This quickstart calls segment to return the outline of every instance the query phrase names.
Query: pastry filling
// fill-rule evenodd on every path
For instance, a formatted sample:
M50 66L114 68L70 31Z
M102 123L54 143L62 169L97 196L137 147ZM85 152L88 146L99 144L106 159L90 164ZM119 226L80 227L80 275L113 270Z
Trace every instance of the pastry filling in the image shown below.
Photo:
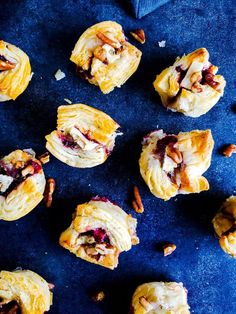
M22 312L20 306L16 301L12 301L6 304L2 304L0 300L0 314L21 314Z
M120 59L122 51L124 51L125 47L125 42L126 42L125 38L121 42L116 39L112 39L103 33L99 31L96 35L97 39L99 39L101 43L101 44L96 47L91 54L90 58L89 58L87 63L81 67L82 66L77 66L77 72L82 78L90 80L94 80L94 83L97 83L94 77L95 72L97 72L101 67L106 66L113 63L118 59Z
M29 177L40 172L42 168L40 164L37 162L32 160L26 161L28 162L19 161L14 164L12 163L5 163L3 159L0 162L0 195L6 197L15 189Z
M77 240L77 244L82 247L83 247L86 253L89 257L93 258L98 261L103 257L109 254L113 254L115 253L115 249L110 243L110 239L105 230L101 228L96 228L96 229L85 232L80 234Z
M0 72L3 71L14 69L16 66L16 64L6 59L5 56L1 55L0 56Z

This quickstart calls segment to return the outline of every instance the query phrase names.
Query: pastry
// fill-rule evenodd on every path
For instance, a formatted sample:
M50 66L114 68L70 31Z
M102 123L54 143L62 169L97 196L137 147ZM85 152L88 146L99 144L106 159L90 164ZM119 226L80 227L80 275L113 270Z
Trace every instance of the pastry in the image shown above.
M0 314L42 314L49 310L52 303L52 294L50 291L50 285L40 276L34 272L29 270L17 270L12 272L8 271L0 271Z
M0 101L6 101L11 99L15 100L27 87L31 78L31 68L28 56L20 49L13 45L3 41L4 40L0 40Z
M138 244L139 240L136 235L136 219L132 218L131 215L127 215L119 206L111 202L107 199L103 197L96 197L91 199L88 203L78 205L72 222L68 229L61 234L59 242L65 248L79 257L85 260L108 268L113 269L118 266L118 258L120 253L131 249L132 245Z
M44 173L42 167L41 162L35 158L35 153L31 150L17 150L4 157L0 161L0 219L11 221L18 219L24 216L37 206L42 199L46 183Z
M84 168L93 167L103 163L111 153L115 144L115 139L117 135L116 131L120 126L109 116L103 112L83 104L75 104L73 105L60 106L58 109L58 113L57 130L46 136L47 143L46 146L49 152L61 161L73 167Z
M105 21L94 25L87 29L81 36L77 42L70 58L71 61L76 64L78 74L83 78L89 81L91 84L98 85L101 91L105 94L110 93L115 87L119 87L124 84L133 73L137 70L142 54L137 48L128 42L121 27L118 23L111 21Z
M182 283L170 282L152 282L140 285L136 290L133 296L132 301L131 310L131 314L190 314L189 307L187 300L187 290L184 288Z
M225 201L223 205L217 213L214 218L212 222L216 233L219 238L219 242L222 249L233 257L236 258L236 196L231 196Z
M144 137L142 153L139 162L141 175L151 191L156 197L167 200L178 194L198 193L209 189L209 185L207 179L201 175L208 169L209 165L210 167L212 151L214 143L210 130L200 131L201 130L196 130L189 132L181 132L177 135L170 134L170 135L165 134L162 130L156 130Z
M187 55L177 59L174 65L162 71L156 78L154 82L154 89L158 92L165 107L171 110L180 112L187 116L194 117L198 117L209 111L218 101L224 92L224 88L226 83L223 76L219 75L216 75L218 68L209 62L209 53L205 48L201 48Z

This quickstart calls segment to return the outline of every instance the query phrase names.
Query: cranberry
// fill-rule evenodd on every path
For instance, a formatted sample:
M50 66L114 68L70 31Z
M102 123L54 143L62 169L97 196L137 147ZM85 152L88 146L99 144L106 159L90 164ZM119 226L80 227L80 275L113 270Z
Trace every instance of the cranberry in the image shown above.
M161 163L162 165L164 160L166 149L166 147L169 145L174 146L175 143L177 143L177 137L174 135L168 135L163 138L157 141L156 148L154 152L157 156Z

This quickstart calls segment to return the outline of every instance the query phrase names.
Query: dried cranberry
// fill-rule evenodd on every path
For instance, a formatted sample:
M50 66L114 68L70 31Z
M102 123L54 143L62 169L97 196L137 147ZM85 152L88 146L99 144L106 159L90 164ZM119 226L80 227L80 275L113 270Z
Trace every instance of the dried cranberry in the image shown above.
M175 143L177 143L177 137L174 135L168 135L163 138L157 141L156 148L154 152L157 156L160 161L161 165L162 165L164 160L166 149L166 147L170 145L173 146L174 146Z

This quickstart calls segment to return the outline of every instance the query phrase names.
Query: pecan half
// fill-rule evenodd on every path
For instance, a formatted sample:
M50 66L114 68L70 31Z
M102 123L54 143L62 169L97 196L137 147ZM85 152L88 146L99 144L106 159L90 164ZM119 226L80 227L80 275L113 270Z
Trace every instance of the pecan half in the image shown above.
M163 246L164 256L167 256L173 253L176 249L177 248L175 244L174 244L168 243L170 244L167 244Z
M134 186L134 199L132 203L134 209L136 213L143 213L144 209L144 208L141 198L139 191L137 186Z
M0 71L10 70L15 68L16 64L7 60L4 56L0 55Z
M114 48L118 48L116 49L120 48L121 44L120 46L120 43L116 42L105 35L101 32L99 32L101 31L97 32L96 36L103 42L113 47Z
M51 207L52 203L52 196L55 190L55 188L56 184L54 179L53 178L49 178L47 181L44 195L44 200L46 204L47 209L48 208Z
M226 157L231 157L233 153L236 153L236 145L232 144L231 144L227 146L226 146L224 150L223 151L223 155Z
M136 40L142 44L144 44L146 39L145 38L145 33L143 29L137 29L129 33L136 39Z

